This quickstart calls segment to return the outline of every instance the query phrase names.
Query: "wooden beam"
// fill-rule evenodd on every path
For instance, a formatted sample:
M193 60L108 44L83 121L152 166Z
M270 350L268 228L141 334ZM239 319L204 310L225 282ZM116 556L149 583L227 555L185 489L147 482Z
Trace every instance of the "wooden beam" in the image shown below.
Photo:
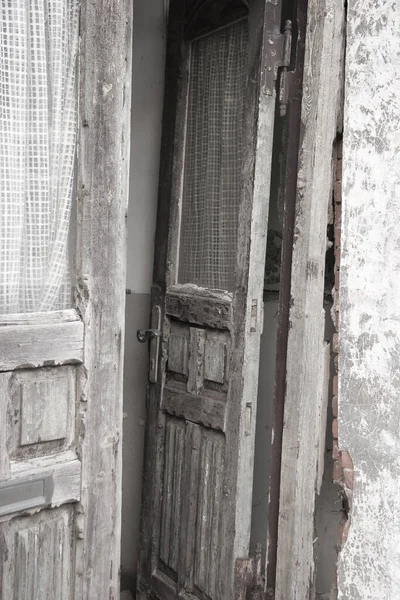
M51 313L49 321L38 319L37 325L33 319L26 323L22 320L17 324L9 324L0 326L0 346L2 350L0 360L0 371L9 371L22 368L79 363L83 361L84 326L81 321L52 322Z
M122 386L123 370L126 251L126 224L129 178L132 25L132 0L83 0L81 10L80 78L79 85L80 127L78 157L78 197L77 306L85 324L84 367L80 368L81 414L79 453L82 463L82 495L79 510L81 528L77 543L75 600L118 600L119 593L122 453L121 449L123 404Z
M324 319L323 302L325 255L327 240L327 218L332 186L332 155L335 136L340 93L340 79L344 17L343 0L309 0L308 13L301 122L302 135L299 153L296 212L291 285L290 329L288 337L285 409L282 448L282 458L275 600L301 600L312 597L314 573L314 526L315 492L319 461L318 440L320 432L315 415L321 412L324 400Z

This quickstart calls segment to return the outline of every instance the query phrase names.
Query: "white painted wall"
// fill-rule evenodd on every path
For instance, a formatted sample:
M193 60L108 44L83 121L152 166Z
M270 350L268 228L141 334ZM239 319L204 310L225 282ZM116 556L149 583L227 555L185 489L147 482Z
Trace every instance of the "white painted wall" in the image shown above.
M339 600L400 600L400 255L400 0L349 0L346 60L346 85L343 164L343 195L340 312L339 411L339 441L341 449L350 451L355 470L354 499L349 537L339 557Z

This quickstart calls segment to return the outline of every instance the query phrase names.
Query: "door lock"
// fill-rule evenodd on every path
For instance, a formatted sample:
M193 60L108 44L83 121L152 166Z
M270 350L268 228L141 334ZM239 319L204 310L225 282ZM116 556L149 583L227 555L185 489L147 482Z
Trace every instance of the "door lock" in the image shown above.
M138 331L137 329L137 340L141 343L145 343L152 339L161 337L162 333L160 329L149 329L143 330L139 329Z

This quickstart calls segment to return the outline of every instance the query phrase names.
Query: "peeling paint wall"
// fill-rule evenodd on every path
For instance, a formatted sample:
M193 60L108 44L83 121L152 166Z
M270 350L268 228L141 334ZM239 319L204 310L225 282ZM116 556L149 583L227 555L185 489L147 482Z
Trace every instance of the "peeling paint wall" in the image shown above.
M348 0L348 15L344 131L343 174L342 251L340 283L339 392L339 447L349 452L353 460L355 473L353 502L349 537L338 558L339 600L400 600L400 0Z

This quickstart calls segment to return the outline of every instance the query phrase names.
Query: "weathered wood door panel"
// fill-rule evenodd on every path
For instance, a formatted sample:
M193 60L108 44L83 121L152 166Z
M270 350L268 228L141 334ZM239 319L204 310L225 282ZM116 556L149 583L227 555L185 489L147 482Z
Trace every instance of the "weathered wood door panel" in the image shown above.
M173 0L170 9L159 204L154 275L152 292L153 316L160 310L162 334L151 337L145 468L143 498L142 544L138 587L140 598L229 600L234 597L234 560L248 555L251 510L259 348L263 317L263 285L273 133L276 97L263 60L263 50L280 30L280 4L263 0L211 3ZM160 327L152 317L152 328Z
M77 235L74 308L57 311L0 315L0 599L5 600L119 600L119 586L121 486L122 380L125 291L125 228L128 192L130 107L132 6L130 0L103 1L82 0L80 10L79 105L80 120L77 163Z
M1 438L2 469L0 475L0 583L1 597L16 600L46 599L69 600L73 597L73 588L75 581L75 512L74 505L81 499L81 461L78 456L78 394L79 364L83 362L84 325L75 309L49 313L4 315L0 329L0 343L3 351L0 376Z

